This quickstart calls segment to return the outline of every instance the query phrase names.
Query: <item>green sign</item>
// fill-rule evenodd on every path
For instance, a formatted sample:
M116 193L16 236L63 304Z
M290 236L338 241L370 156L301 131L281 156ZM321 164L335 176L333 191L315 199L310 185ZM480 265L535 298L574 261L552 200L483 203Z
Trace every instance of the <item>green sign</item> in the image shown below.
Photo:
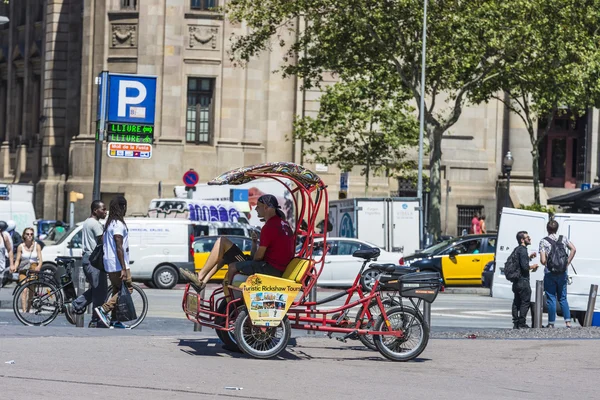
M112 132L107 135L108 142L132 143L149 144L153 144L153 135L133 133L126 134L112 133Z
M128 134L141 134L148 135L152 136L154 131L154 125L127 124L117 123L109 123L108 131L111 133Z

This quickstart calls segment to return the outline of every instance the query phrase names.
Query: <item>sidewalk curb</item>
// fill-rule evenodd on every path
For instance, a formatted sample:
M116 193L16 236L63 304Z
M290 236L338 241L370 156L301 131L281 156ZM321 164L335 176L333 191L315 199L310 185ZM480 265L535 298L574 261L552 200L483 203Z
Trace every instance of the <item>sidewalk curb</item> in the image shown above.
M448 288L447 286L441 294L466 294L485 295L490 296L490 289L481 287L456 287Z

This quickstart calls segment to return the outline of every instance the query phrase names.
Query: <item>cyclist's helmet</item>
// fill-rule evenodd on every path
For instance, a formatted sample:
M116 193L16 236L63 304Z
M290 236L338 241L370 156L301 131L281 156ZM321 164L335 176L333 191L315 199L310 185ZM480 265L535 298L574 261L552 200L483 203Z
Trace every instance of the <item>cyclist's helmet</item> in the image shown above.
M7 230L11 232L16 229L16 222L13 220L9 220L5 223L7 223Z
M7 230L8 226L6 222L4 221L0 221L0 232L3 232Z

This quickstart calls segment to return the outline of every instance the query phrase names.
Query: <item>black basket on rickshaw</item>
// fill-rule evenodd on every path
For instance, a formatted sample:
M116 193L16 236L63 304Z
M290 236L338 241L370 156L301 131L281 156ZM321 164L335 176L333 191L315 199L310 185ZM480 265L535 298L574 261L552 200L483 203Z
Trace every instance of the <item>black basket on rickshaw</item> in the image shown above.
M390 291L398 291L398 279L402 276L407 274L414 273L419 271L417 267L403 266L397 266L394 272L381 274L379 277L380 285L381 290Z
M416 298L421 299L429 303L433 302L437 296L441 288L442 282L440 274L437 272L432 272L427 271L423 272L417 272L405 274L399 277L397 281L397 287L400 297Z

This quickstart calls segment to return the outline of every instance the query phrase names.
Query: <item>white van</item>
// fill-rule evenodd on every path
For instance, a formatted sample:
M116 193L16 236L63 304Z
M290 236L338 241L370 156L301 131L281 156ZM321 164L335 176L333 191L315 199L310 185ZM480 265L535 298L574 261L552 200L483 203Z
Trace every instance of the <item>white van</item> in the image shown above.
M567 289L569 306L574 317L581 321L585 318L590 288L591 284L600 285L600 254L597 250L598 244L596 235L600 230L600 215L594 214L556 214L555 219L559 224L558 235L562 235L574 243L577 250L574 260L568 270L570 281ZM504 208L500 222L495 259L496 263L492 289L493 297L513 299L512 284L504 277L504 265L508 257L517 245L516 236L517 232L523 230L528 232L532 239L532 243L528 251L539 253L539 241L547 236L546 225L549 220L548 213L537 212L508 208ZM544 279L544 269L540 262L539 255L531 262L540 264L540 268L535 272L531 272L532 297L534 295L536 281ZM600 302L596 302L595 313L600 311Z
M193 261L192 244L194 237L193 222L183 219L129 218L125 218L129 231L130 265L133 281L142 282L160 289L169 289L175 286L179 280L179 273L173 263ZM56 244L45 246L42 251L43 263L43 269L56 269L55 260L57 256L63 256L82 257L82 227L81 222L65 234Z
M16 224L16 231L21 234L26 227L34 227L35 215L34 207L32 202L24 201L0 200L0 220L7 221L14 220Z

